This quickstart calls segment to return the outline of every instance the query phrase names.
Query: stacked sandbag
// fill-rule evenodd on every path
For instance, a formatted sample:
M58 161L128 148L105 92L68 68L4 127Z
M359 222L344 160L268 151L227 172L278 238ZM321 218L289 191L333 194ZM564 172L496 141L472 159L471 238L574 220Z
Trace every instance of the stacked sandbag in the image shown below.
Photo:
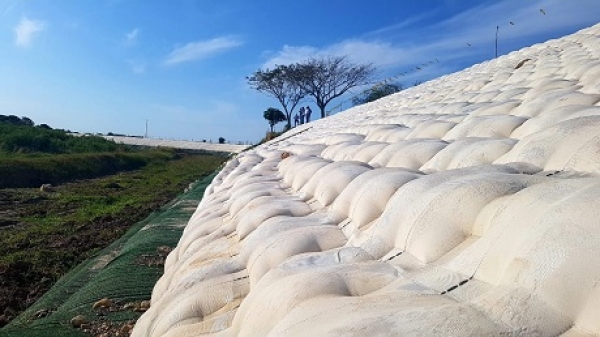
M211 184L176 247L167 258L164 275L154 288L151 307L138 322L132 336L414 336L483 335L592 336L600 333L600 137L600 24L566 37L529 47L318 121L299 126L276 139L241 154L227 163Z

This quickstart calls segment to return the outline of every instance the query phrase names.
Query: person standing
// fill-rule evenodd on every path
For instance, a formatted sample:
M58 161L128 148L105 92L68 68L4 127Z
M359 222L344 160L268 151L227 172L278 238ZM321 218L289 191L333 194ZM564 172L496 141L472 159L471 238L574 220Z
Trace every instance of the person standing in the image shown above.
M297 126L299 123L299 116L297 112L294 116L294 121L295 125L293 126Z
M301 107L299 111L300 123L300 124L304 124L305 112L305 108L303 107Z
M310 122L310 118L312 111L308 105L305 110L306 119L306 123L309 123Z

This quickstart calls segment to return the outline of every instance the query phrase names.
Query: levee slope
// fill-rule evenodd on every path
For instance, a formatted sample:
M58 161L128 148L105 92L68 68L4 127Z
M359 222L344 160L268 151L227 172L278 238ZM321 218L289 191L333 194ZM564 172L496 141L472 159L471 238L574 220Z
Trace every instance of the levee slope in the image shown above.
M238 155L216 176L189 222L175 250L167 257L165 273L154 287L151 308L139 319L132 336L452 336L596 336L600 332L600 25L566 37L533 46L312 123L298 127L271 142Z

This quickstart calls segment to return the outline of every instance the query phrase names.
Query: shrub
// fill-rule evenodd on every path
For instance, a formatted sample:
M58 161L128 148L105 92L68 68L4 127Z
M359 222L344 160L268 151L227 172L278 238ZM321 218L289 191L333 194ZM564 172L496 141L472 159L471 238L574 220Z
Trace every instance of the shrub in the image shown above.
M138 169L150 163L157 162L163 162L174 158L176 154L172 151L160 151L156 150L137 153L123 153L71 154L64 154L49 156L21 157L7 157L0 159L0 188L38 187L45 183L56 184L72 180L93 178L113 174L118 172Z
M104 152L111 152L119 150L126 150L125 146L117 144L101 137L95 136L86 136L78 137L68 134L62 130L56 130L39 127L34 127L4 123L0 123L0 151L7 153L81 153Z

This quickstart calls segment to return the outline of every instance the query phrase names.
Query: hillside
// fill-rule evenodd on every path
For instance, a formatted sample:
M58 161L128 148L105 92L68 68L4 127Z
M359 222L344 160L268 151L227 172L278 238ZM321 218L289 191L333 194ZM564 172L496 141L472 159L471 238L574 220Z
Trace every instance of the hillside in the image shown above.
M590 336L599 334L600 224L600 24L563 38L538 44L292 130L273 141L238 155L216 176L165 264L165 273L154 287L151 308L138 321L132 336L414 336L483 335Z

